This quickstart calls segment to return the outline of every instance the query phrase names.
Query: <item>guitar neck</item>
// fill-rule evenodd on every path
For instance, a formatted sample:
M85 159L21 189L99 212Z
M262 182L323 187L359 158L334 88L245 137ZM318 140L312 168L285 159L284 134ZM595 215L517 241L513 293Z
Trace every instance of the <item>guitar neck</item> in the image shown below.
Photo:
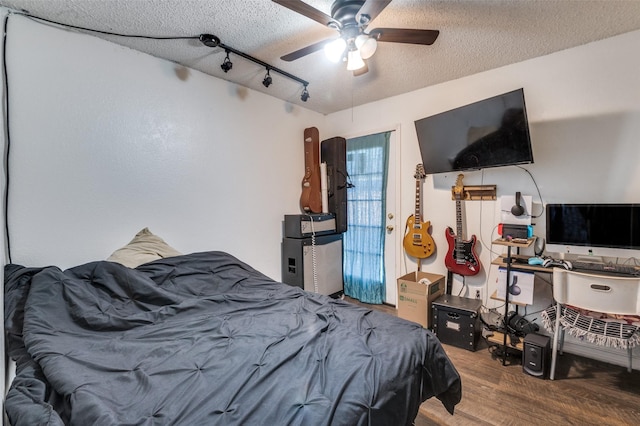
M456 250L456 258L464 257L463 249L464 247L464 243L462 233L462 207L460 197L459 195L456 195L456 234L457 236L455 240Z
M416 178L416 194L415 198L414 227L419 227L421 222L421 189L420 180Z

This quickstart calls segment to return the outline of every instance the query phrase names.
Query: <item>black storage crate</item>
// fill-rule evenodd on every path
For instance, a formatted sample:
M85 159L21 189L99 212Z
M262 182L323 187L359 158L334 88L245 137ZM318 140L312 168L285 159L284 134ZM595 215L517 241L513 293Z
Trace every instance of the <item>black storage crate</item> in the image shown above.
M433 320L433 331L442 343L447 344L472 351L475 351L476 347L481 331L480 310L482 303L480 299L472 299L450 295L444 295L432 302Z

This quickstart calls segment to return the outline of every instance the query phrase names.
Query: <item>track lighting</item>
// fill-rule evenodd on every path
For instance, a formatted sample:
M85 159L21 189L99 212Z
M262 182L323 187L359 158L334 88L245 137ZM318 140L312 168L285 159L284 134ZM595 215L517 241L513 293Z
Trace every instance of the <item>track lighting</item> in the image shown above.
M221 64L221 69L226 73L233 68L233 64L230 60L229 55L229 50L226 50L226 56L223 62L223 64Z
M233 63L230 61L229 54L232 53L266 68L267 72L263 80L263 86L268 87L273 83L272 78L269 71L273 71L283 76L296 81L303 85L304 87L301 97L302 102L306 102L309 97L307 86L309 82L300 78L281 69L273 66L250 55L249 55L230 46L223 44L217 36L209 34L201 34L198 38L205 46L212 47L217 47L222 49L226 52L226 56L220 68L226 73L233 68Z
M301 95L301 99L304 103L305 102L309 99L310 96L309 93L307 89L307 85L304 85L304 87Z
M272 83L272 78L270 75L269 71L270 71L268 67L266 68L267 72L263 80L262 84L266 87L268 88Z

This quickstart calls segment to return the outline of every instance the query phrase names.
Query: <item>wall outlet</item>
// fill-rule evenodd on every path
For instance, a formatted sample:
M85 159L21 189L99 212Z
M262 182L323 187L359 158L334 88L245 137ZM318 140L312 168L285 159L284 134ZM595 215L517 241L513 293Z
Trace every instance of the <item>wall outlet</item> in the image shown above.
M484 302L484 288L482 287L471 287L471 296L472 298L480 300Z

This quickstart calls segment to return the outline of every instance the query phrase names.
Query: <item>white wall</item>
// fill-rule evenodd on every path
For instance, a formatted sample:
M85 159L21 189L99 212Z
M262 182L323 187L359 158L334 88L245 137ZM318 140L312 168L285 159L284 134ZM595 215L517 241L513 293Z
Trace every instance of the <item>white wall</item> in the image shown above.
M638 139L640 132L640 56L636 53L640 41L640 30L616 37L442 84L337 113L328 116L328 132L338 134L368 134L382 127L400 127L401 179L401 217L406 218L414 212L415 167L421 160L414 124L415 120L518 88L524 88L535 163L525 166L533 175L542 195L542 203L599 202L640 202L640 146ZM444 230L449 225L455 229L455 203L451 198L451 187L455 185L457 173L427 176L423 188L424 220L431 221L437 254L423 261L423 270L447 275L443 258L448 248ZM480 287L489 295L495 290L496 269L486 269L497 253L503 252L503 247L491 246L491 241L498 237L496 227L500 221L499 200L495 201L465 201L466 238L475 234L480 240L476 246L485 270L478 275L466 278L466 284L473 289ZM542 212L542 205L533 181L525 171L514 166L464 173L464 185L496 184L498 197L512 195L517 191L534 196L534 214ZM551 289L542 279L551 279L541 274L536 281L536 303L528 308L528 314L543 309L551 303ZM404 259L396 272L398 276L417 267L412 259ZM535 220L535 234L545 236L544 216ZM627 250L611 253L624 257L640 257L640 252ZM456 277L452 294L465 293L460 278ZM500 302L485 300L487 306L497 306ZM622 357L610 361L625 364ZM577 347L573 352L581 352L583 348Z
M54 28L14 15L9 18L7 51L11 124L11 179L9 214L12 261L29 266L54 264L64 268L104 258L131 239L137 231L147 226L182 253L220 249L230 252L275 279L280 279L280 251L282 215L299 212L300 183L303 175L303 130L311 125L322 129L326 117L277 99L84 34Z
M282 215L299 212L300 183L303 175L303 129L312 125L322 129L326 117L268 96L87 35L55 28L13 15L9 18L7 51L11 140L9 222L12 262L29 266L57 265L64 268L104 258L131 239L137 231L146 226L183 253L218 249L230 252L275 279L280 279L280 248ZM6 258L4 242L0 251L3 272ZM0 376L5 377L3 361ZM0 8L2 19L7 11ZM0 353L5 353L2 339Z

